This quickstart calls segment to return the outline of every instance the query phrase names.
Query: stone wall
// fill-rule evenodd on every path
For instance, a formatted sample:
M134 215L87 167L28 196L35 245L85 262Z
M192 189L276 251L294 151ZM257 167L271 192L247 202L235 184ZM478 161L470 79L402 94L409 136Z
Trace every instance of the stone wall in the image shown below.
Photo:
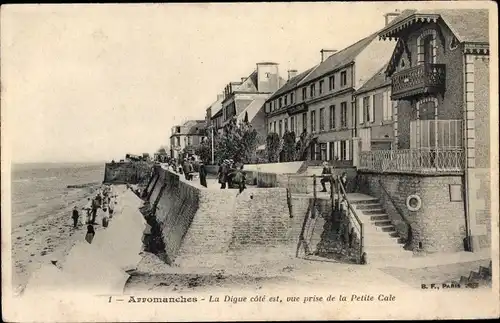
M167 170L158 167L155 171L156 184L149 185L149 203L154 204L157 200L156 218L162 229L162 235L165 246L168 264L182 263L184 259L189 259L201 254L222 253L232 250L237 250L258 246L273 247L282 246L287 250L293 253L302 222L300 217L290 217L286 188L270 188L248 189L238 196L236 190L207 189L195 186L178 175Z
M358 176L359 191L380 199L380 202L386 210L397 230L402 236L406 237L406 227L403 216L411 222L413 237L411 246L413 250L420 249L425 252L450 252L463 251L466 232L464 205L463 201L451 201L450 194L450 185L462 185L463 180L462 176L427 176L404 174L381 174L360 172ZM410 211L406 205L406 198L413 194L418 195L421 199L421 208L416 211ZM379 181L380 181L392 198L396 206L394 206L383 190ZM399 211L403 213L401 217Z
M106 163L105 168L104 183L123 184L137 184L144 180L148 178L152 165L148 163L144 162L120 162L118 163Z

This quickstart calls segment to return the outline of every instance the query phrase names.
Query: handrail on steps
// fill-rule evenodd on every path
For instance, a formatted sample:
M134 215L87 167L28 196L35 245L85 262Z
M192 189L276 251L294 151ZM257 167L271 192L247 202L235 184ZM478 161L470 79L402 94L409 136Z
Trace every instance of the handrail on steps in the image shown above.
M347 194L345 190L344 185L339 177L337 175L337 181L339 184L340 192L342 195L342 199L346 202L347 206L348 215L352 212L357 223L360 229L359 228L360 238L360 243L359 258L360 262L363 262L364 246L364 227L362 222L358 216L352 205L347 197Z
M411 223L406 217L401 210L387 190L383 184L384 183L380 180L379 179L379 184L382 189L382 190L394 207L406 225L408 230L407 233L407 238L405 242L405 248L411 247L412 243L413 235L411 224Z

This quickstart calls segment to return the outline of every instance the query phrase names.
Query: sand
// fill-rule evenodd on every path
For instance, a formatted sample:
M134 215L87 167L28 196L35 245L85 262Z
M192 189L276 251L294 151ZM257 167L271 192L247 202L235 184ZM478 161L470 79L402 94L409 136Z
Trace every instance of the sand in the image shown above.
M28 281L31 274L43 265L55 260L59 262L63 261L65 257L77 241L81 241L85 240L86 230L85 220L86 214L82 209L88 202L87 198L94 195L97 187L87 188L89 192L85 197L74 202L79 208L80 216L77 228L73 228L72 211L71 206L51 216L45 217L33 223L13 228L12 237L12 258L13 264L12 281L12 285L16 294L21 293ZM94 226L96 233L103 228L99 223Z

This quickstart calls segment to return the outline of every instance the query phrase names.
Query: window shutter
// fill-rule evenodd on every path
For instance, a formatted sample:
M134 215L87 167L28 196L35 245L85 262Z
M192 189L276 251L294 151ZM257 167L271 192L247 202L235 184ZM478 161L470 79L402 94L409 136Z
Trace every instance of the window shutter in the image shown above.
M383 92L383 120L388 120L390 116L389 109L389 103L388 96L388 92Z
M359 97L358 100L359 122L361 124L365 123L364 122L364 116L363 109L364 111L363 104L363 98L361 97Z
M370 118L370 122L373 123L374 121L374 109L375 101L375 97L373 94L371 97L369 108Z
M335 143L336 149L336 154L335 156L340 158L340 141L336 141Z
M345 141L346 150L346 154L345 158L346 160L350 160L350 141L348 140Z

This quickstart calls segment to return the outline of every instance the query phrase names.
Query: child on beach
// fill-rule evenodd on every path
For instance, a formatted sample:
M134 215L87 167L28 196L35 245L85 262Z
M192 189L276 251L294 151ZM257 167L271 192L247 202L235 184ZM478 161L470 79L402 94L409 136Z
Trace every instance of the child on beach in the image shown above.
M85 239L90 245L92 241L95 234L95 232L94 228L92 224L89 224L87 227L87 231Z
M103 208L101 213L102 219L102 224L104 228L108 227L109 221L109 216L107 210L107 208Z
M73 226L75 228L77 228L78 223L79 213L76 205L75 205L72 212Z

